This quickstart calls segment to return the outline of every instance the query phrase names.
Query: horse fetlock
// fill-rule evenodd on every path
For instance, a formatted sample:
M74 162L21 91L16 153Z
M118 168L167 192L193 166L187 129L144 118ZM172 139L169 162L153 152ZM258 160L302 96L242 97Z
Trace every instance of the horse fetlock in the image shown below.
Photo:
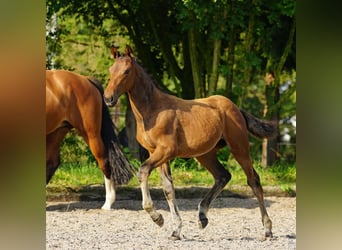
M273 233L270 231L265 231L265 237L268 238L273 238Z
M150 213L154 210L154 207L152 202L148 202L144 201L142 204L143 209L147 212Z
M267 217L266 217L263 222L265 230L265 237L267 237L272 238L273 237L272 230L272 224L271 220Z

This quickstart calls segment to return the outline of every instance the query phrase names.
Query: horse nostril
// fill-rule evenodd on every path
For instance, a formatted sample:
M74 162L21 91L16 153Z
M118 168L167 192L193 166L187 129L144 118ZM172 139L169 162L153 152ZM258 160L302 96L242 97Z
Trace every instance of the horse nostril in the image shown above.
M106 105L110 106L113 105L114 100L113 96L108 97L108 99L106 96L102 96L104 97L104 102L105 100Z

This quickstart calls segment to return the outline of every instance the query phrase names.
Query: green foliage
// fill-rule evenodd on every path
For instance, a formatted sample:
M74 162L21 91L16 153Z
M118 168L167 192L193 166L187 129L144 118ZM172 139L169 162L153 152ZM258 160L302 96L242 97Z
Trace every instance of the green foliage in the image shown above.
M64 139L61 144L60 151L60 160L61 164L73 165L77 167L87 165L96 165L97 163L88 146L82 137L74 130L72 130L72 131L68 133Z
M73 163L65 163L60 165L55 174L50 181L49 186L67 187L77 189L78 187L90 185L95 184L103 184L103 179L104 181L103 175L101 171L97 165L89 164L91 165L76 165Z
M278 65L289 38L289 32L296 15L296 0L266 1L228 1L224 0L208 1L179 0L173 1L158 0L154 1L125 0L111 1L89 1L63 0L55 1L47 0L46 68L70 69L82 74L96 76L105 87L108 81L108 68L113 62L108 47L113 43L123 48L126 43L131 44L138 60L148 71L157 82L181 97L188 99L194 97L194 80L191 65L198 63L202 80L203 94L208 94L208 80L213 73L218 75L217 85L212 93L226 95L240 107L246 109L255 116L262 117L265 103L265 88L264 75L266 70L274 70ZM296 114L296 66L295 62L296 48L294 38L288 55L279 75L279 85L291 80L291 88L281 94L279 103L269 107L270 110L279 108L280 119L286 119ZM189 47L189 29L194 29L196 37L195 51L199 62L191 62ZM214 40L220 40L218 73L212 71ZM281 147L281 159L293 162L295 158L295 147ZM75 151L75 159L89 158L86 146L75 141L62 148L83 147L84 153ZM254 159L260 160L261 142L251 137L251 151ZM197 168L197 164L189 160L178 160L177 165ZM286 126L291 130L292 142L295 143L295 131L287 124L279 124L282 132ZM62 160L72 157L73 153L63 155ZM121 102L123 112L126 107L125 99Z
M122 29L116 29L120 27L116 21L111 19L103 19L101 24L95 23L79 13L71 14L68 10L61 8L56 15L47 20L47 28L49 31L47 37L47 46L46 67L49 68L70 70L85 75L90 75L99 79L103 86L106 86L108 79L108 71L113 62L110 52L110 46L115 43L124 44L128 43L128 37L123 34ZM68 14L60 14L62 13L70 13Z
M227 54L234 54L235 58L234 65L229 65L229 74L234 74L234 85L245 87L264 74L267 59L272 58L274 62L279 59L287 39L289 27L295 14L296 2L292 0L284 0L279 2L251 1L194 1L190 0L164 1L138 1L134 0L124 1L91 1L61 0L57 2L47 1L47 7L48 11L47 22L51 22L53 13L57 13L58 21L58 28L55 35L55 40L60 49L66 51L64 55L70 55L59 65L86 73L99 74L101 79L107 75L108 66L111 62L108 47L113 42L121 46L126 42L130 40L134 43L136 55L159 83L163 83L163 76L170 76L164 81L169 83L171 78L175 87L169 85L169 89L175 89L178 93L186 95L188 90L186 86L192 83L188 71L189 51L187 51L187 31L195 27L197 34L196 44L202 65L203 78L206 82L211 72L213 42L216 38L222 40L221 54L222 58L220 64L225 66ZM54 46L48 46L48 54L52 48L57 50L53 57L57 60L60 53ZM229 51L229 44L233 40L235 44L235 51ZM246 68L254 69L247 83L245 75L250 73ZM244 95L237 86L235 95ZM51 35L48 35L47 44L51 43ZM70 41L77 41L72 47ZM85 65L80 65L81 60ZM291 55L296 53L292 50ZM83 53L74 52L78 50Z
M97 166L91 165L76 166L69 164L62 164L56 172L49 185L54 186L70 187L71 188L76 189L82 186L97 184L103 184L103 176L101 171ZM171 164L171 170L175 187L190 186L212 186L214 182L212 175L208 171L201 167L194 161L188 161L179 159L175 159ZM273 186L280 186L285 190L291 191L291 186L296 185L296 168L295 164L291 165L277 165L271 168L263 168L260 162L254 162L254 167L260 176L262 185ZM235 160L229 158L228 162L223 163L233 176L228 185L247 185L247 179L242 169ZM149 185L153 187L161 187L161 181L157 170L153 170L149 178ZM139 185L138 179L135 175L127 185L134 187L138 187ZM140 164L135 160L132 164L139 166Z

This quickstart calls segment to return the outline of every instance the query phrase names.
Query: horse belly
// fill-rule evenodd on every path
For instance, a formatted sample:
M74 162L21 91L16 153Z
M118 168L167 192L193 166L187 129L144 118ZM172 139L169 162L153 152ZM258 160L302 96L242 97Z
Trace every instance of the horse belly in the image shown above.
M208 152L214 148L219 140L221 139L222 135L222 131L219 126L215 125L216 126L202 126L199 124L192 124L188 129L184 130L184 134L180 133L178 136L178 151L179 157L192 157L196 156L201 155Z

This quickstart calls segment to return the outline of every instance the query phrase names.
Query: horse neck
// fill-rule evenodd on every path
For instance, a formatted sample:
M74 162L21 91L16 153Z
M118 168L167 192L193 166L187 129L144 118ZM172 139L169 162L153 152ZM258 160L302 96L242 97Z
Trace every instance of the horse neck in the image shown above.
M151 107L162 93L154 84L152 80L144 70L141 66L136 63L135 64L136 77L134 79L133 87L128 93L131 106L136 118L143 118L149 111Z

